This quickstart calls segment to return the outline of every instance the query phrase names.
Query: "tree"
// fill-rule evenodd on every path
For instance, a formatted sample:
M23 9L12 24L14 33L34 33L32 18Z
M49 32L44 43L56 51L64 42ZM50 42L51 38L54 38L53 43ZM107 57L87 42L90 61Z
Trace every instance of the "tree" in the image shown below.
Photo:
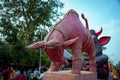
M11 49L11 46L6 43L0 41L0 66L7 64L9 64L9 62L11 59L10 60L11 55L10 55L12 47Z
M35 56L39 56L39 51L33 51L28 53L24 48L25 45L28 44L32 43L32 42L40 40L41 35L43 37L47 34L48 30L46 29L51 27L53 22L54 22L58 19L61 14L61 12L59 12L59 9L63 8L63 3L62 3L58 0L47 0L49 1L41 0L1 0L0 3L0 34L1 36L0 40L5 42L12 47L11 54L14 59L14 60L11 61L27 64L26 60L27 61L33 61L30 63L40 60ZM44 29L44 34L40 34L41 30L42 32ZM27 54L26 56L24 55ZM3 53L5 53L4 51ZM36 57L33 57L34 56Z
M8 36L5 38L9 40L6 40L10 42L13 40L11 38L15 39L15 42L17 38L19 40L24 40L24 43L27 39L29 43L30 42L34 41L35 38L35 41L37 37L35 36L39 34L41 29L42 29L41 26L44 26L51 27L52 23L52 21L55 21L59 16L58 12L59 8L60 8L64 5L62 3L57 0L50 0L46 1L38 0L26 0L28 1L24 0L6 0L2 2L1 3L1 11L2 13L0 14L1 18L2 16L0 25L2 28L2 32L4 36ZM16 36L16 39L15 38Z

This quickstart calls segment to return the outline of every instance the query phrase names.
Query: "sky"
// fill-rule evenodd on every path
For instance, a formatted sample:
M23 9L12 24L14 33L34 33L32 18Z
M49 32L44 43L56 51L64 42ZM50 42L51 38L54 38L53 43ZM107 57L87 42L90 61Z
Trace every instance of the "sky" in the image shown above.
M102 25L103 30L102 34L97 38L99 38L103 36L111 36L111 39L107 45L104 46L108 48L102 52L107 55L108 55L110 61L114 64L118 63L119 60L120 62L120 41L119 43L120 39L120 32L119 34L120 30L120 0L59 0L64 3L64 8L60 10L64 13L65 13L71 9L73 9L77 11L79 13L80 19L83 23L85 26L85 23L81 17L81 13L84 13L85 16L88 20L89 25L89 29L95 29L95 30L97 33L100 29Z

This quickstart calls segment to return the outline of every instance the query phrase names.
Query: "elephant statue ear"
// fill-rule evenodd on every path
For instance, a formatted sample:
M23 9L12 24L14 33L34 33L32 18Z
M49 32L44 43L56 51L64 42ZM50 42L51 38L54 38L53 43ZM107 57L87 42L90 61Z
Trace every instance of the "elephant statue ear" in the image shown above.
M111 37L107 36L104 36L99 39L99 43L103 46L107 44L110 40Z
M80 38L78 37L71 39L64 42L65 49L67 47L68 47L74 43Z
M44 46L44 41L38 41L40 42L36 42L32 44L25 47L26 50L33 50L41 48L45 47Z

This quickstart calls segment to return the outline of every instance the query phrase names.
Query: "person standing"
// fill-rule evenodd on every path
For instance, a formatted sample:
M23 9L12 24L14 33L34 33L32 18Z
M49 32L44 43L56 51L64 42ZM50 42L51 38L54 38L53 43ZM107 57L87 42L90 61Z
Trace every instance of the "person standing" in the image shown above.
M16 71L15 71L13 67L10 68L12 72L9 74L9 80L14 80L14 76Z
M33 80L38 80L37 77L39 76L39 72L38 68L35 68L34 72L33 73Z
M16 80L27 80L25 73L25 71L26 70L22 69L21 68L20 73L15 79Z
M44 76L44 72L48 71L47 70L47 67L45 66L41 69L40 80L43 80Z
M9 75L12 71L9 66L5 66L5 69L3 71L3 80L9 80L10 75Z
M17 66L15 70L16 71L14 75L14 79L15 78L20 74L20 71Z
M30 80L30 75L32 71L30 68L26 71L26 74L27 80Z

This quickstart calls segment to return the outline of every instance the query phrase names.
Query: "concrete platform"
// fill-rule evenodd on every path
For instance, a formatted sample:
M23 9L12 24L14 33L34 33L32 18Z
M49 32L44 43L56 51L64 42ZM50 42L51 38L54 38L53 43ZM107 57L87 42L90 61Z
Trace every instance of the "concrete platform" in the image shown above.
M69 71L65 71L53 72L45 72L44 75L44 79L42 80L97 80L97 74L89 71L81 71L81 75L71 74L70 71L69 69Z

